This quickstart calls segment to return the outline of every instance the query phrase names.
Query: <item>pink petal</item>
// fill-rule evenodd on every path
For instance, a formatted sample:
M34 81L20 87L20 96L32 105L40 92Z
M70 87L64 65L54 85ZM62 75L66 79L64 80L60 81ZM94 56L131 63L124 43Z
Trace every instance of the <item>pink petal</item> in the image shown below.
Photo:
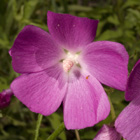
M30 25L26 26L25 26L16 39L13 46L9 52L12 57L12 64L15 71L19 73L28 73L33 72L40 71L53 65L57 63L58 62L62 52L61 51L54 42L48 33L41 29L37 27Z
M117 130L125 139L130 140L139 140L140 136L140 97L136 98L121 112L121 113L118 117L115 123L115 126Z
M68 88L67 93L64 100L64 119L65 125L67 129L81 129L83 128L92 126L107 117L110 111L110 105L106 94L103 88L99 82L93 77L92 76L87 74L81 75L79 71L77 70L70 75L69 80L69 84Z
M136 64L131 72L129 77L128 80L125 94L125 98L127 101L131 101L132 100L138 96L140 96L140 58L139 60Z
M103 126L97 134L95 138L92 140L121 140L121 135L116 131L115 127L107 126L108 125L103 125Z
M47 14L47 22L49 30L51 34L54 38L60 45L60 46L65 48L68 49L76 51L76 49L80 47L84 47L87 44L93 41L95 37L96 33L97 26L98 22L98 20L93 20L86 18L82 18L74 16L67 14L60 14L54 13L49 11Z
M64 97L66 90L67 86L66 82L66 78L61 68L57 65L37 73L29 74L24 74L20 76L20 77L13 81L11 85L11 89L13 90L15 96L32 111L38 113L45 115L49 115L57 110L61 103Z
M84 67L94 76L102 83L104 84L120 90L125 90L127 79L128 71L127 67L128 63L128 54L125 49L124 46L118 43L109 41L98 41L88 45L83 52L83 57L81 62L86 65Z

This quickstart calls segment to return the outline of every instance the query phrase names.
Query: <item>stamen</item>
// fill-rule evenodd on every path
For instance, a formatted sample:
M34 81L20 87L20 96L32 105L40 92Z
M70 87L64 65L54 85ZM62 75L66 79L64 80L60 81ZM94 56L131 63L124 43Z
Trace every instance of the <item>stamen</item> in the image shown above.
M78 54L76 52L75 54L71 53L65 49L64 50L65 54L65 58L60 61L61 62L63 62L63 68L65 72L69 72L74 65L75 65L80 68L81 68L81 67L78 61L79 51Z
M63 68L65 72L69 72L69 71L72 67L74 64L74 62L68 59L64 59L66 60L63 60Z

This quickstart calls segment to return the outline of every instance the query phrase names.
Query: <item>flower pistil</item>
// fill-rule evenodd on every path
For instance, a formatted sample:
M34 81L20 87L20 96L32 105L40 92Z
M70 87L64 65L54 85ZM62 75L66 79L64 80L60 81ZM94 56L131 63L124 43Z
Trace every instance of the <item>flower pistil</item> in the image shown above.
M81 66L80 65L78 61L78 59L79 53L77 53L73 54L67 51L66 53L66 57L67 58L63 59L63 68L65 72L69 72L74 65L75 63L77 66Z

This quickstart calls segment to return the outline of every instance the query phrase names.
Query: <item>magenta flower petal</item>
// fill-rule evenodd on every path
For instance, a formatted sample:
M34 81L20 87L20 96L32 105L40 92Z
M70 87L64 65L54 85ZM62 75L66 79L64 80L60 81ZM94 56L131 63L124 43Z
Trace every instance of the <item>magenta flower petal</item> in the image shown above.
M13 90L15 96L32 111L38 113L40 113L44 115L49 115L57 110L61 103L65 94L67 85L66 82L66 77L64 77L64 74L61 69L58 65L56 65L45 70L37 73L28 74L24 74L22 75L18 78L13 81L11 85L11 89Z
M129 58L124 46L119 43L108 41L98 41L93 43L92 43L87 46L84 51L82 61L86 64L87 70L89 70L91 74L97 78L100 82L107 85L120 90L125 90L126 82L127 82L128 70L127 71L128 58Z
M128 79L126 90L125 94L125 98L127 101L131 101L132 100L138 96L140 96L140 60L139 60L134 67L131 73L130 74L129 78Z
M139 140L140 136L140 96L136 98L121 112L121 113L118 117L115 122L115 126L117 130L125 139L130 140Z
M116 131L115 127L107 126L108 125L103 125L103 126L97 134L95 138L92 140L121 140L121 135Z
M86 18L82 18L74 16L67 14L57 14L49 11L47 14L47 18L49 31L50 33L54 38L62 47L72 50L76 51L77 48L81 47L85 47L86 44L90 43L94 40L96 33L97 26L98 24L98 20L93 20Z
M15 71L19 73L28 73L33 72L40 71L53 65L56 64L56 63L60 57L62 49L61 51L60 47L59 49L48 33L41 29L37 27L31 25L24 27L24 28L19 34L15 41L13 46L9 52L12 57L12 64Z
M107 117L110 111L110 104L108 100L107 96L103 88L99 82L93 77L91 76L87 77L87 75L81 75L79 71L74 71L73 75L70 76L68 89L64 101L64 119L65 125L67 129L81 129L87 127L92 126Z
M11 89L6 89L8 90L4 90L4 91L0 93L0 109L2 109L6 107L10 104L12 95L13 95L13 91L12 93Z

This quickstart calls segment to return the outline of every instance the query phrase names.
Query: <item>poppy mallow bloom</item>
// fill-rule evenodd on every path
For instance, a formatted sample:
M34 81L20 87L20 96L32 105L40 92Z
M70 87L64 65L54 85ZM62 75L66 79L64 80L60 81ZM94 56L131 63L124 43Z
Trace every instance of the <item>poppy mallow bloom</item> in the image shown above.
M11 101L11 96L12 98L13 93L11 89L5 89L7 90L3 90L0 94L0 109L2 109L8 106L9 106L9 105Z
M99 131L96 136L93 140L121 140L121 136L116 130L114 126L103 125L103 126Z
M15 71L22 74L12 82L11 87L15 96L33 112L40 113L46 116L51 114L56 111L63 101L64 113L64 122L67 129L80 129L92 126L107 117L110 111L110 105L106 94L101 84L102 83L104 84L120 90L125 90L128 72L127 68L128 60L128 55L123 45L115 42L107 41L103 41L91 42L95 37L98 21L99 20L93 20L86 18L82 18L66 14L57 14L49 11L47 14L47 22L50 34L37 27L31 25L24 27L17 37L10 51L10 54L12 58L12 64Z
M123 110L116 120L115 123L116 130L126 139L129 140L139 140L140 138L140 58L139 60L134 67L128 79L125 95L125 99L128 101L131 101L129 105Z

